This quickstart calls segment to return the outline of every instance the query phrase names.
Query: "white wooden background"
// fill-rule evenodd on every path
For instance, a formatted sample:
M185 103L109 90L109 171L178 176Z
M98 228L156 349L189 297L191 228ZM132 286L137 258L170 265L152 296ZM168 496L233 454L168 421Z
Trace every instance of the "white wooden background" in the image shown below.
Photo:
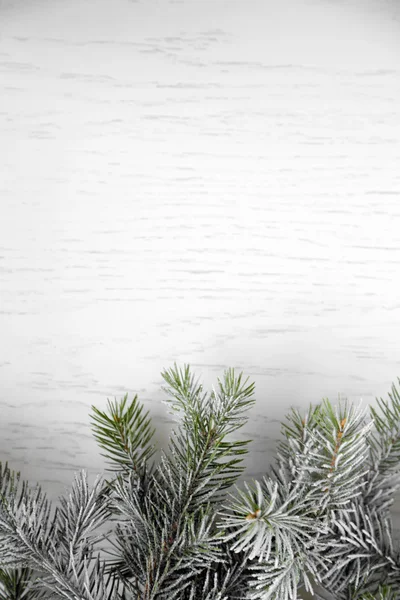
M338 394L375 405L375 397L385 397L400 373L400 8L396 0L197 0L0 0L0 458L33 484L39 482L54 501L71 484L74 472L86 468L92 481L106 466L90 430L91 404L104 409L108 398L138 395L154 416L159 446L166 443L171 420L163 403L161 370L187 362L209 387L231 366L255 382L257 403L243 436L253 438L246 477L259 477L266 472L280 434L280 424L292 405L303 409L327 396L336 404Z

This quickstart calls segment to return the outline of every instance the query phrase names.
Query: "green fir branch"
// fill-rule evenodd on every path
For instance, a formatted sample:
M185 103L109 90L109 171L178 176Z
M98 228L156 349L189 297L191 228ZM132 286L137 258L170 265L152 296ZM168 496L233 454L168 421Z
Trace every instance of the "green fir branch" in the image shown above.
M115 398L113 404L108 398L108 407L109 415L93 406L91 418L94 422L92 427L96 441L108 453L100 455L110 459L114 468L106 470L128 472L132 470L139 476L150 459L157 452L151 441L155 430L151 428L151 419L148 412L143 414L143 405L139 402L136 394L131 403L127 407L128 394L118 403Z

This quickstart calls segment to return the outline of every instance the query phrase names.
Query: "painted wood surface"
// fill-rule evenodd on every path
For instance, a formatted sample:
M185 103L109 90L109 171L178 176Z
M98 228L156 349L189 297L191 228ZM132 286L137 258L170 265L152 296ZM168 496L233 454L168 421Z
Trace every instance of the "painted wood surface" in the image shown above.
M229 366L256 383L257 404L242 435L254 439L247 462L247 478L260 477L267 470L280 435L280 424L292 405L302 410L328 396L335 403L339 395L374 406L376 397L385 397L400 373L400 102L400 20L398 3L386 1L270 0L157 1L99 0L0 0L0 411L0 456L32 483L39 482L54 501L71 484L76 470L87 469L92 480L106 465L90 432L90 405L105 408L107 399L137 393L154 417L160 447L166 443L172 422L163 401L161 370L188 362L209 389Z

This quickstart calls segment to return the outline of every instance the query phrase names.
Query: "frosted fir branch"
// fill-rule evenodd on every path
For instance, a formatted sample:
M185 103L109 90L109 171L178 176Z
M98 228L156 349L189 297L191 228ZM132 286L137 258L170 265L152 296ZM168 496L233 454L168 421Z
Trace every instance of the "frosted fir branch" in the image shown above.
M202 570L209 562L219 561L218 544L212 531L213 524L206 511L199 511L182 519L174 499L168 504L157 503L148 498L142 504L135 488L131 488L128 483L120 480L115 488L120 497L115 506L129 518L124 526L117 527L117 541L115 545L123 555L122 560L113 564L114 568L118 567L122 572L125 566L129 566L131 571L125 571L124 575L134 574L143 587L149 577L149 567L154 572L159 586L163 585L167 576L175 579L175 572L184 570L188 559L194 573L200 565ZM149 563L148 557L152 557Z
M95 484L94 493L88 493L86 475L83 473L75 479L71 501L74 510L68 510L68 503L64 503L65 512L56 510L53 520L49 522L50 506L38 485L35 492L24 484L18 500L15 492L7 499L3 494L0 515L0 532L3 542L0 548L0 566L36 569L40 574L32 584L32 589L37 591L39 587L50 589L60 597L79 600L104 600L104 578L101 565L97 559L94 569L90 567L93 551L93 545L97 539L91 536L92 529L106 521L108 515L105 503L105 490L99 490L99 481ZM110 598L118 598L114 593ZM72 523L67 522L70 517Z
M248 418L241 415L254 404L255 400L251 398L254 391L254 384L247 387L241 382L242 374L235 378L233 370L225 371L223 383L219 380L220 394L214 393L209 399L206 394L201 397L202 387L195 382L188 365L182 370L178 370L175 364L175 368L161 374L169 386L162 389L171 397L166 402L171 409L181 415L181 430L171 435L170 452L174 459L170 464L169 469L174 470L176 465L190 473L190 484L187 490L187 495L191 500L184 510L190 510L190 505L199 501L203 502L205 495L213 496L213 503L220 500L219 492L231 486L243 471L241 456L246 454L249 441L230 441L226 439L228 435L243 425Z
M236 380L232 371L226 372L224 383L219 385L224 396L220 403L220 408L215 415L212 400L200 395L203 386L196 385L187 365L183 372L176 368L162 374L169 386L165 389L172 398L169 403L173 410L181 412L181 430L172 434L168 454L162 453L160 463L153 473L152 483L148 490L148 498L141 503L139 495L140 486L128 491L121 480L114 486L120 501L115 508L130 515L131 535L139 541L140 553L130 548L134 558L129 559L129 568L124 569L125 575L134 577L146 598L178 593L186 583L186 573L196 574L199 568L204 571L211 561L218 562L218 552L212 549L220 544L220 534L215 530L213 513L210 503L218 500L217 492L231 485L241 471L239 456L246 452L246 442L230 442L225 439L227 434L239 426L238 415L255 402L249 399L255 386L241 387L241 375ZM208 548L200 547L197 540L193 546L193 539L202 539L205 518L212 526L207 540ZM123 533L121 527L117 533L121 545L127 542L127 527ZM122 571L128 564L128 558L124 566L122 562L114 563L114 568ZM187 522L192 524L191 535L187 536ZM246 420L240 417L240 425Z
M351 582L357 587L361 582L365 583L374 571L379 570L381 577L391 574L400 583L400 564L398 551L394 551L391 530L391 522L390 517L385 517L380 513L366 506L353 503L345 510L332 511L332 525L337 528L342 540L347 543L347 552L338 563L337 567L343 579L338 591L342 591L346 585L344 576L346 572L345 567L351 562L352 573L347 572L348 585L350 582L349 578L351 574ZM330 586L335 575L332 569L326 574L325 582Z
M279 469L271 469L277 477L275 488L263 491L259 483L254 490L245 485L246 492L237 492L237 497L222 516L222 527L227 528L236 528L235 532L225 535L225 539L231 540L236 551L252 548L252 556L268 562L272 547L276 561L273 565L282 564L291 557L293 567L277 580L273 570L266 579L260 576L264 582L260 588L263 594L270 584L268 577L273 577L277 598L286 593L292 593L290 588L298 575L297 563L308 556L307 568L321 582L321 569L318 573L318 553L324 555L326 566L333 563L334 554L340 556L346 545L341 541L335 541L331 527L322 530L322 525L329 523L328 512L329 506L338 507L348 505L353 498L358 485L360 495L364 482L362 477L366 474L359 469L368 457L368 449L365 439L372 425L366 424L364 414L359 410L337 409L333 411L330 402L326 401L319 411L309 412L309 420L301 419L295 411L291 414L295 427L290 429L287 442L281 445L282 454L278 454ZM283 528L275 514L271 515L278 497L278 479L286 503L285 508L293 509L296 505L295 497L289 498L296 485L297 498L302 499L302 518L298 513L294 518L300 519L300 531L303 539L297 540L294 534L296 530L294 523L287 521ZM310 532L308 541L304 539L308 526L302 522L310 512L323 518L318 523L315 519L309 519ZM314 548L306 550L308 542L314 542ZM283 584L275 583L279 579ZM307 472L311 477L304 477ZM250 586L256 585L251 581Z
M246 596L248 589L247 581L249 576L249 565L251 562L245 553L239 555L232 552L226 544L222 543L220 547L223 560L210 565L198 575L194 577L190 586L178 596L178 600L243 600Z
M297 556L292 556L281 562L272 561L251 567L256 576L249 582L251 590L246 597L250 600L268 600L278 598L281 600L290 600L294 598L298 598L297 592L299 583L302 581L302 574L305 567Z
M99 445L106 449L117 474L112 481L89 490L85 475L79 475L68 498L63 500L53 520L49 520L48 507L39 490L35 495L24 485L20 495L10 473L0 471L0 566L9 570L26 569L27 593L76 600L227 600L300 600L299 585L312 593L312 578L333 592L336 600L363 600L364 592L388 594L379 584L400 588L399 550L393 548L389 507L397 481L396 420L400 414L400 395L392 392L392 405L384 404L383 416L377 418L377 434L371 435L371 423L366 423L361 410L346 405L333 408L327 400L304 416L293 410L271 476L238 489L226 501L224 494L242 471L241 458L247 451L248 441L236 442L226 438L247 422L246 411L252 406L254 385L246 386L232 369L225 372L223 382L208 396L190 374L189 365L182 371L176 368L162 374L168 385L169 407L179 419L180 427L172 433L170 444L156 465L149 465L154 452L150 419L136 397L127 406L127 394L119 404L109 405L109 414L97 411L94 428ZM104 536L95 536L95 529L108 519L116 521L116 562L102 561L94 555L94 547ZM33 568L40 575L28 584ZM315 590L315 600L324 596Z
M178 369L175 363L175 368L162 372L162 376L169 385L162 388L170 398L164 401L174 414L179 413L182 420L183 429L189 433L203 433L210 429L217 440L221 436L225 437L245 424L248 420L248 416L243 416L256 401L251 398L254 392L254 383L245 388L248 378L242 385L242 372L236 379L232 368L225 371L223 382L218 377L219 393L216 392L213 385L213 392L208 399L206 393L200 398L203 386L194 382L194 376L190 377L190 368L187 364L183 371Z
M225 533L224 537L226 541L234 541L230 548L238 552L247 549L251 558L268 561L270 556L272 541L275 541L275 555L278 560L284 560L288 553L292 555L298 545L306 549L309 542L315 543L315 534L321 530L321 525L316 526L315 518L308 517L299 513L295 506L288 509L287 504L287 499L282 496L277 482L264 478L263 486L256 480L253 487L245 483L245 491L237 490L236 496L231 495L232 501L224 510L220 512L221 520L218 526L225 530L234 529L232 533Z
M361 472L358 467L366 463L368 456L368 445L366 440L374 423L365 423L365 409L351 407L340 405L334 409L326 398L318 410L309 410L308 418L302 419L299 413L293 409L291 414L287 418L292 421L295 427L291 428L283 423L287 441L279 444L278 463L282 465L290 465L294 476L300 472L309 471L314 486L320 482L327 482L322 487L321 505L319 510L323 512L329 509L329 504L346 503L357 493L361 493L360 488L365 484L364 478L368 468ZM305 466L298 459L303 456L302 448L311 438L316 442L310 452L315 460Z
M400 471L399 467L400 461L400 395L394 384L392 384L392 393L388 393L391 402L381 399L377 399L381 414L380 416L377 410L371 406L370 411L376 429L369 438L370 461L371 465L369 472L365 477L366 484L365 499L368 504L383 512L387 511L393 503L393 494L400 489Z

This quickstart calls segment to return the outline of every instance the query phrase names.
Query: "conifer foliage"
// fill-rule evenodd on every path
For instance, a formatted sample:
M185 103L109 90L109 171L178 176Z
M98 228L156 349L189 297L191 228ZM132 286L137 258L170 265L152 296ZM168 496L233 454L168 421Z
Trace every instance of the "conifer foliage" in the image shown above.
M176 416L179 425L172 431L168 447L155 459L154 431L150 417L136 395L129 404L127 394L121 401L109 402L107 412L92 407L93 434L115 474L111 480L98 478L90 489L85 471L77 473L69 497L62 497L51 519L49 503L39 486L19 485L20 475L0 463L0 600L216 600L301 600L306 592L321 600L328 589L334 600L400 600L400 549L394 546L389 508L400 485L400 396L394 384L388 401L379 400L380 413L371 407L369 420L364 411L345 402L334 408L327 398L303 416L293 407L282 427L283 439L278 446L275 464L261 480L237 485L243 470L243 456L248 452L250 440L239 440L237 433L247 422L250 408L254 405L254 387L229 368L211 393L203 392L203 386L195 381L188 365L181 369L175 367L162 372L169 411ZM101 559L96 545L107 538L114 547L113 558ZM99 525L117 523L104 535L95 535Z

